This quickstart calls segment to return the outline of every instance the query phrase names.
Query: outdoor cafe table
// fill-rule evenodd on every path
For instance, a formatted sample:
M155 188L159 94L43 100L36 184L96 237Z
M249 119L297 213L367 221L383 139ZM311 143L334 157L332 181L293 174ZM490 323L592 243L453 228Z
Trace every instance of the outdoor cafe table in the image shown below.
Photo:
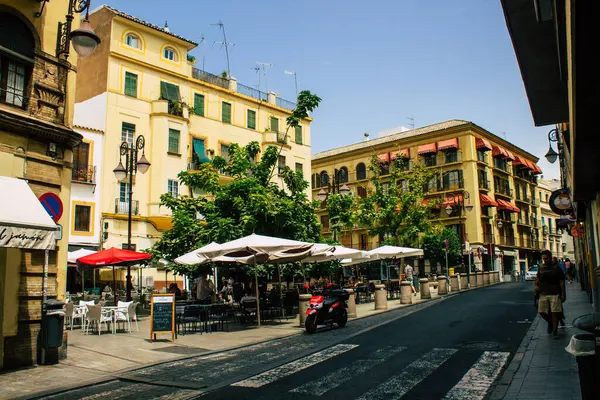
M126 313L128 312L128 308L126 307L110 306L102 306L101 308L101 312L105 312L105 310L111 313L112 321L112 333L116 335L116 331L117 313L120 312Z

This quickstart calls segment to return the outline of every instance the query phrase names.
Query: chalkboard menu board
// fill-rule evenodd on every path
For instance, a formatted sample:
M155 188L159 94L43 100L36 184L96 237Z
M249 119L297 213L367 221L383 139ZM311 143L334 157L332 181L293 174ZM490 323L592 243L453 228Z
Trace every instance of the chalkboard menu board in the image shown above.
M152 342L153 338L156 340L156 334L171 334L173 342L174 341L175 329L175 301L174 294L153 294L151 298L151 319L150 342Z

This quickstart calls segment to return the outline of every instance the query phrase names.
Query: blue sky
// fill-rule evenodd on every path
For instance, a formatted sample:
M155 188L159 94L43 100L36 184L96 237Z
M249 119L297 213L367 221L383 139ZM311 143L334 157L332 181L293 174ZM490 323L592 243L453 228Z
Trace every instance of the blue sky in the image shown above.
M285 69L297 72L299 90L307 89L323 98L312 125L312 153L362 140L365 131L373 138L382 130L412 124L407 118L413 117L416 128L450 119L462 119L471 121L536 155L546 178L558 178L558 166L547 163L543 156L548 149L547 134L551 127L535 128L499 0L374 0L369 2L356 0L306 0L298 1L276 0L172 0L168 2L156 0L112 0L108 5L162 27L167 19L170 31L199 42L203 34L206 40L193 52L202 68L203 58L206 71L217 73L226 70L225 50L214 41L223 41L219 29L209 25L223 20L230 48L231 73L242 84L257 86L256 62L272 63L267 70L268 88L293 101L295 97L293 77L284 74ZM261 89L265 91L265 80L261 75ZM93 7L101 4L95 1Z

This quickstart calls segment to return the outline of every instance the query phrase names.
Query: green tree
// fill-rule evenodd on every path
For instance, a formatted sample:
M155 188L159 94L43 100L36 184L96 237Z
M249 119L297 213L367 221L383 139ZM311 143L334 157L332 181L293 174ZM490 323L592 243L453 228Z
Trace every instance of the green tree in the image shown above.
M380 163L376 155L373 156L369 169L371 175L370 180L373 187L364 199L359 200L356 215L356 219L361 225L369 228L368 233L372 236L379 235L385 237L385 244L419 247L420 236L431 231L433 224L432 220L433 216L432 209L439 204L440 200L423 201L428 186L439 172L416 163L409 166L409 160L398 154L391 163Z
M445 246L445 240L448 240L449 245L448 254L448 263L449 267L455 266L460 263L462 251L458 236L454 230L449 228L440 228L426 234L423 238L423 243L424 257L429 260L434 266L439 262L442 266L442 270L445 270L446 255Z
M351 194L343 195L336 193L334 194L330 194L327 199L327 209L330 221L330 228L333 234L333 243L338 243L340 232L349 231L354 227L355 221L355 209L356 203L354 198Z

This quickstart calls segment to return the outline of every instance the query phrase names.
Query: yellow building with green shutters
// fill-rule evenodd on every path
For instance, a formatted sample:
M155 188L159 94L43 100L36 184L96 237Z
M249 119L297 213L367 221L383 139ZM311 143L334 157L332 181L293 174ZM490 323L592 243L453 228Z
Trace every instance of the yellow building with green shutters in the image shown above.
M314 200L330 192L334 182L344 185L357 197L366 197L372 187L368 171L373 155L377 155L381 164L383 185L387 184L385 175L392 157L405 156L409 161L409 166L417 162L437 171L436 177L428 184L425 200L436 198L441 200L442 206L435 211L436 220L456 231L462 244L469 242L474 254L472 262L481 270L503 270L504 274L524 268L539 258L542 234L541 229L540 203L536 195L537 175L543 173L536 163L539 158L471 122L460 120L450 120L428 126L389 135L332 149L313 155L311 181ZM345 246L366 250L370 250L380 245L384 237L369 236L366 227L357 226L350 232L343 232L338 240ZM329 218L325 201L318 212L325 236L331 235ZM429 272L431 266L425 262L425 272ZM489 255L494 248L493 262Z
M308 177L310 173L310 119L302 120L299 129L286 137L284 121L296 104L278 97L275 93L266 93L237 82L233 77L217 76L196 68L188 58L188 52L196 47L196 43L173 33L166 27L159 27L107 6L103 6L90 14L90 20L103 42L91 57L80 60L76 103L75 122L78 126L103 132L103 156L96 167L102 170L102 178L98 185L100 199L91 218L100 219L101 234L99 248L122 247L127 244L128 181L117 181L113 171L119 162L119 147L123 141L134 143L140 134L145 138L145 156L152 163L147 173L135 175L133 187L133 236L132 243L137 250L150 248L171 224L170 212L159 204L162 193L189 194L190 189L179 184L177 176L181 170L193 170L215 154L227 158L230 143L243 145L256 140L264 146L277 145L283 148L279 162L301 171ZM164 273L155 276L153 286L160 289L165 284Z

